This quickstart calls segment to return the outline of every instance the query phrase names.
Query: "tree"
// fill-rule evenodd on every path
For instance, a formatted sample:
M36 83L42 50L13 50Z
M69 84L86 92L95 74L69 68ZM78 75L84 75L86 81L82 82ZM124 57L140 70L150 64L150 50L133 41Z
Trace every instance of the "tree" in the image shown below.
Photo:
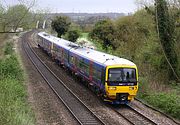
M115 47L112 43L113 39L114 41L114 36L115 30L114 26L111 20L107 19L108 20L102 20L97 22L94 27L92 31L90 32L90 36L92 39L101 40L103 43L103 49L104 47L107 51L108 46L112 46L114 49Z
M137 11L136 14L129 16L122 17L116 20L115 23L116 31L114 36L115 40L113 42L114 46L116 46L121 56L124 55L125 55L126 58L134 60L137 54L136 52L140 49L141 49L142 45L146 42L150 35L150 31L154 30L151 28L154 26L151 26L152 22L151 16L148 14L146 15L144 11Z
M75 41L79 38L80 34L78 30L69 30L67 33L67 39L72 42L77 42Z
M2 16L0 16L0 23L2 27L2 31L5 32L10 32L11 30L16 31L17 28L20 27L27 27L31 25L29 24L33 22L32 18L32 14L31 14L30 10L35 4L35 0L31 1L31 2L29 1L19 0L19 4L12 6L7 5L6 9L1 7ZM2 10L3 8L3 12Z
M156 15L157 29L158 35L162 46L163 52L165 56L166 60L168 64L167 70L168 69L170 69L170 73L169 75L171 79L179 79L177 73L178 61L177 56L174 50L174 42L175 44L174 37L175 26L174 22L171 18L168 11L167 2L164 0L155 0L156 11Z
M52 21L51 26L53 30L54 30L58 33L58 37L61 38L61 36L65 34L68 30L70 26L71 23L70 22L68 17L64 16L58 16L53 20Z

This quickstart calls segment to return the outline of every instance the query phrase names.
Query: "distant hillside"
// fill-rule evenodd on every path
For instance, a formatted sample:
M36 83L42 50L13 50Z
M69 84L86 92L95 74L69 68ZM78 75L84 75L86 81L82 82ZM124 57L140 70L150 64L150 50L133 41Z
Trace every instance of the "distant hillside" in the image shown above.
M42 27L44 19L45 21L46 19L47 24L46 22L46 27L49 27L51 23L51 21L54 17L59 16L68 16L71 20L71 21L76 23L77 24L83 29L86 27L90 27L89 28L93 26L97 21L109 18L110 19L114 20L121 17L128 15L124 13L48 13L50 14L45 14L42 18L42 19L39 24L39 27Z
M124 13L51 13L47 15L49 16L45 18L52 18L56 16L60 16L64 15L69 17L74 21L81 20L85 20L91 17L94 17L101 18L99 17L103 18L101 17L105 18L116 19L118 18L127 15Z

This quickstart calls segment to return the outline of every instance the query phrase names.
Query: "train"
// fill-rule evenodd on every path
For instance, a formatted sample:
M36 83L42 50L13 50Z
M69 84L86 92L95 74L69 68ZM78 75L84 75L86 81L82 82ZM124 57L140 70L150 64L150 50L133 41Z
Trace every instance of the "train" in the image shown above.
M132 101L135 97L138 91L138 70L136 65L132 61L102 52L93 49L88 47L84 47L64 39L53 36L45 32L39 32L37 36L38 36L38 47L44 50L54 60L59 64L65 67L69 70L79 78L81 78L84 84L86 83L91 88L106 102L113 104L127 104Z

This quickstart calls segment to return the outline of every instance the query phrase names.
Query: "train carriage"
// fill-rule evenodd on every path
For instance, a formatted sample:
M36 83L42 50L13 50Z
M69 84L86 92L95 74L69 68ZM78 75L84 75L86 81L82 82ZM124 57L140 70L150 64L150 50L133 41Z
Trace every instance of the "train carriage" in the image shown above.
M53 55L56 60L64 65L68 68L73 72L81 77L89 83L89 85L93 87L97 93L103 97L105 101L109 102L113 104L123 104L127 103L132 100L133 100L136 95L138 88L138 71L136 65L132 62L126 59L121 58L101 52L91 49L85 47L81 47L78 45L63 39L58 38L54 38L53 36L48 35L45 33L39 33L38 36L40 37L39 46L46 50L48 48L48 52L50 52L52 56ZM44 42L42 46L42 41Z

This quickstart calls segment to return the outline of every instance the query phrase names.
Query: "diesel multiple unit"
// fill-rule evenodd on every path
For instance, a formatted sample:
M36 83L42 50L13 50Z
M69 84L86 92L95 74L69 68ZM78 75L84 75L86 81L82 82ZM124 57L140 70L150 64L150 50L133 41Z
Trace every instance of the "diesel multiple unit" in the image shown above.
M112 104L125 104L132 100L133 100L136 95L138 88L138 71L136 65L132 62L126 59L115 56L94 50L90 48L80 46L76 44L66 40L52 36L44 32L40 32L39 34L38 32L38 46L41 48L53 58L57 63L62 65L67 68L72 72L78 77L81 77L85 82L83 83L88 83L88 87L89 86L100 96L104 99L104 101L110 102Z

